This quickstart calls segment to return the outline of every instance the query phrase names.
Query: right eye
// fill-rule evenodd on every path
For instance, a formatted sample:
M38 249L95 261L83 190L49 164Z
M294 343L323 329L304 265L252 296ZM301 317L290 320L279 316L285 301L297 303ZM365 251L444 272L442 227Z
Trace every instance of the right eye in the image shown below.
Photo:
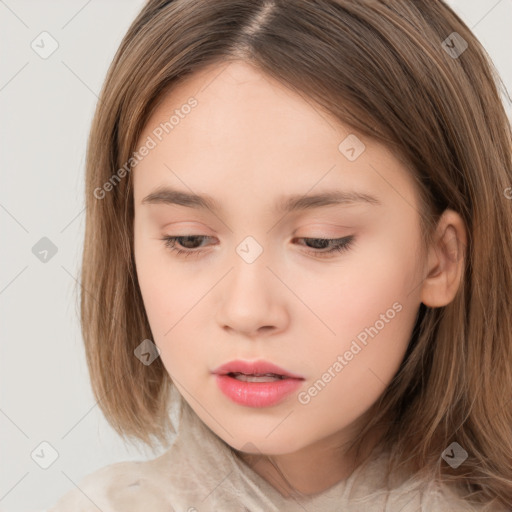
M198 254L203 251L197 251L195 247L191 248L186 246L193 245L194 247L196 239L201 239L212 238L207 236L201 235L188 235L184 236L166 236L162 238L165 246L178 255L187 256L195 254ZM185 245L185 250L176 247L176 242L179 242L182 246Z

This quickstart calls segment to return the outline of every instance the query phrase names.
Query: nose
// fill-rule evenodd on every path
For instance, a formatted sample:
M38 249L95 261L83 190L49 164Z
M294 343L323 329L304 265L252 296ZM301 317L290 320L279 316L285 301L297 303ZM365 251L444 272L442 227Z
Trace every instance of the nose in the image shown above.
M285 329L289 320L285 301L286 295L284 286L269 268L264 260L262 259L249 264L242 260L236 261L234 266L225 279L220 292L219 308L216 312L216 320L223 329L235 334L253 337L270 335Z

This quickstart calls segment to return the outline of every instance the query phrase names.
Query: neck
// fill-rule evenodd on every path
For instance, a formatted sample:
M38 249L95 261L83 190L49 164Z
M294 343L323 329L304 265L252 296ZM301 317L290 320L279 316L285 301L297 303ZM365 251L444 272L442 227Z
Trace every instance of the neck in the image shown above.
M383 433L382 428L369 435L368 440L358 455L353 451L343 451L339 432L335 434L292 453L265 456L243 453L238 453L241 459L285 497L296 496L311 496L325 491L340 482L348 478L358 466L370 453L379 441Z

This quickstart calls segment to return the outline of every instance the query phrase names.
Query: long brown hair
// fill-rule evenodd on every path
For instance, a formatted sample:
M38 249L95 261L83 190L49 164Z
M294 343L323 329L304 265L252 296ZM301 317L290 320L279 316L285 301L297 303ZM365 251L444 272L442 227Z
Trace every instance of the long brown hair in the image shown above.
M179 81L208 65L242 58L295 91L333 118L387 145L407 163L417 183L422 205L421 218L425 242L429 241L439 215L448 207L461 214L468 232L463 281L453 302L442 308L430 308L421 304L411 340L399 371L376 404L372 417L353 444L360 446L377 425L387 428L382 447L391 450L395 467L405 466L463 489L467 498L492 506L512 503L512 200L512 135L500 95L505 89L483 47L462 20L442 0L149 0L131 25L114 57L104 84L91 129L86 160L86 223L81 285L81 323L93 391L108 421L122 437L141 441L150 446L165 439L171 428L168 411L171 380L159 358L146 367L133 354L143 340L152 338L137 279L133 250L133 197L131 169L137 162L132 156L142 130L161 99ZM454 470L440 456L455 441L468 453L467 459Z

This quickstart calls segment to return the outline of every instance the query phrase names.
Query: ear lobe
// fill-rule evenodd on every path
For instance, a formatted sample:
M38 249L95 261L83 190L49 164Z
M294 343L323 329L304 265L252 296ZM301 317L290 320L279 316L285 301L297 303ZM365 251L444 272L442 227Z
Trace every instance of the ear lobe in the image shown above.
M466 228L462 219L455 211L447 209L442 215L437 227L434 241L428 252L426 275L421 287L421 302L430 307L441 307L447 305L453 300L460 286L460 282L464 275L465 257L467 238Z

